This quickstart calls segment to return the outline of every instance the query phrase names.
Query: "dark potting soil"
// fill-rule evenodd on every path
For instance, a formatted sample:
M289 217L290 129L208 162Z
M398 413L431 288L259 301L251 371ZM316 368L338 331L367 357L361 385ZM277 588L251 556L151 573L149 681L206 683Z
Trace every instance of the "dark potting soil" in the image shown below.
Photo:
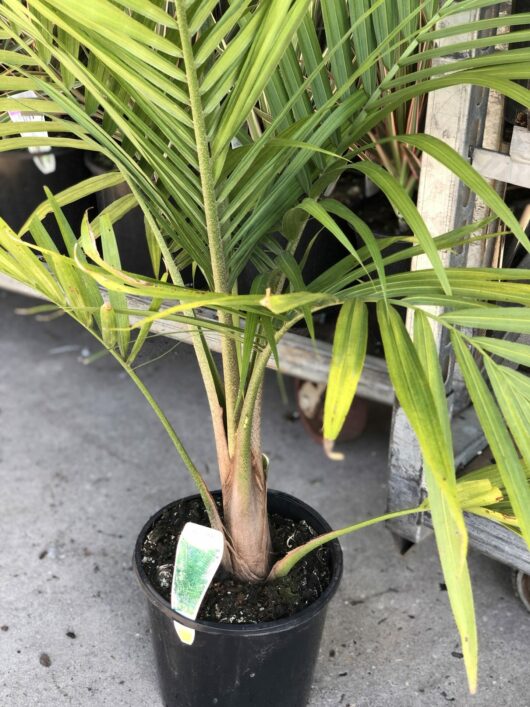
M287 577L268 583L252 584L238 580L220 568L208 590L200 610L198 618L206 621L237 624L251 624L280 619L294 614L315 601L329 584L331 576L329 549L325 546L312 552L297 564ZM163 513L146 536L142 549L142 563L150 582L163 598L169 601L177 540L186 522L210 525L202 502L194 500L185 502L179 500ZM269 515L274 562L292 549L315 537L317 533L304 521L297 521L273 514Z

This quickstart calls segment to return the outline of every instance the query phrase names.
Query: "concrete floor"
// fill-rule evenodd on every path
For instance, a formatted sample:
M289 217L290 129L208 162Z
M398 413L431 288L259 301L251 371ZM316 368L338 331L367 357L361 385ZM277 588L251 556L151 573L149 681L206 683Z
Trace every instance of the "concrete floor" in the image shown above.
M148 516L168 501L194 490L162 429L140 395L112 361L104 357L87 367L78 361L83 348L96 351L93 340L66 317L44 323L14 314L15 307L31 305L32 301L0 291L0 422L0 474L2 491L0 577L0 664L2 668L0 703L3 707L118 706L137 707L162 705L157 690L146 612L130 566L135 537ZM479 695L469 698L457 636L452 621L432 538L400 557L386 528L376 526L344 540L345 576L330 609L310 707L396 707L458 705L525 707L530 704L528 693L528 655L530 644L530 617L512 594L508 569L476 553L470 555L480 635ZM385 511L385 482L389 411L375 410L363 438L346 446L346 461L330 463L296 422L288 422L272 374L266 389L264 446L271 459L271 486L291 492L316 507L335 528ZM200 460L212 487L216 487L215 462L203 394L190 349L182 344L142 370L145 378L185 439L194 458ZM166 341L148 347L149 358L174 345Z

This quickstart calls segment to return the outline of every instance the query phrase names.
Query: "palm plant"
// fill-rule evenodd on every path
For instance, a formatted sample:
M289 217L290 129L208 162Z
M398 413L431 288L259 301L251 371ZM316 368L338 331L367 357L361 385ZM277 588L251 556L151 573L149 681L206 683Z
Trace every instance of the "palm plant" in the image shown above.
M433 237L401 182L381 165L362 159L370 149L424 150L454 172L489 205L528 250L530 244L510 210L464 159L438 140L423 134L380 134L378 127L396 111L436 89L462 83L487 86L530 106L530 93L515 82L530 77L530 49L482 54L431 67L429 59L460 51L458 38L437 47L438 38L503 27L507 19L490 18L472 26L465 18L440 30L439 22L463 11L499 5L491 0L400 2L392 0L93 0L85 5L62 0L2 0L0 8L1 111L22 110L46 116L31 129L48 131L49 137L22 136L4 112L0 122L1 150L47 145L93 151L110 159L116 169L47 198L16 235L3 221L0 230L0 270L38 291L91 332L128 373L150 403L196 483L212 523L226 535L225 568L248 581L263 581L284 574L303 554L331 538L326 535L271 567L267 506L267 465L260 448L261 394L265 370L282 336L302 318L312 333L312 313L325 307L339 307L324 419L325 446L329 456L355 393L366 353L368 303L375 303L391 381L420 442L425 464L429 500L418 509L404 509L402 513L430 510L450 601L460 634L471 690L476 684L476 631L468 568L464 509L481 510L499 500L499 487L487 481L471 488L457 484L444 385L429 321L434 318L450 331L456 356L493 452L520 531L530 544L530 495L524 463L530 464L530 448L524 422L530 408L530 384L522 374L500 363L497 355L528 366L530 349L520 344L470 335L469 326L497 331L528 332L530 327L529 271L443 268L438 251L472 243L480 223ZM223 513L219 512L195 462L134 369L134 362L155 320L177 321L188 327L208 398L222 489ZM366 175L381 189L412 230L408 248L390 256L384 253L394 239L377 239L357 214L328 196L330 188L347 169ZM122 271L112 225L137 204L142 208L153 269L151 279ZM308 217L318 220L344 247L344 259L310 282L305 282L299 240ZM82 196L125 181L132 191L94 218L87 214L80 233L73 233L60 208ZM426 253L432 269L385 276L387 264ZM48 235L42 219L53 211L62 231L65 254L61 253ZM249 295L238 295L238 276L250 261L258 271ZM355 250L335 220L339 217L353 226L365 245ZM398 307L415 311L413 336L405 329ZM466 41L467 50L495 46L495 36ZM221 338L221 367L212 356L210 333ZM191 274L201 274L203 289L185 285ZM522 41L524 32L510 31L502 42ZM483 360L492 388L482 378L478 357ZM146 307L132 306L130 296L142 297ZM490 516L508 522L508 516L492 508ZM35 97L16 98L17 92L30 90ZM445 314L434 314L429 305L446 308ZM529 23L528 14L509 23Z

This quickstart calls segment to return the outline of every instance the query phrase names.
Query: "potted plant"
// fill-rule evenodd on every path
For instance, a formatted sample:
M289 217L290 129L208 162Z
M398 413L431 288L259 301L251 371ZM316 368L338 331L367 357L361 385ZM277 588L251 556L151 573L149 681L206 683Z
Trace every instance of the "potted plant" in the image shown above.
M451 606L460 636L471 691L476 690L476 629L466 556L467 540L464 511L481 513L517 528L530 541L529 445L524 422L529 407L528 379L502 364L497 356L528 365L528 347L470 334L471 325L495 331L527 331L530 325L528 271L443 268L438 251L472 243L477 223L436 237L429 233L406 189L383 166L359 159L384 118L409 99L458 82L490 86L528 105L528 92L513 80L530 76L527 48L456 60L448 73L440 66L402 74L399 66L458 50L458 36L475 28L464 20L437 31L438 22L466 9L499 4L480 0L414 3L295 0L172 1L92 0L87 7L64 0L4 0L0 12L0 32L11 44L2 54L1 109L22 108L12 93L31 88L39 96L22 107L46 116L47 144L89 150L110 159L117 169L48 198L16 235L4 221L0 229L0 270L32 287L90 331L125 370L147 399L196 483L200 500L186 498L160 511L142 531L136 553L137 570L149 600L166 704L301 705L306 701L326 605L341 575L338 536L400 514L430 511ZM268 492L268 473L260 442L261 394L264 372L282 336L302 318L312 333L312 314L326 307L339 308L322 428L329 457L354 395L366 355L367 303L375 303L391 381L415 431L424 456L428 496L422 505L332 532L316 513L293 498ZM220 493L212 493L165 414L132 366L154 322L165 318L187 326L205 386L219 465ZM161 594L168 567L148 567L172 554L179 524L192 517L221 531L226 545L219 590L236 585L240 605L212 620L191 620L175 612ZM434 316L450 331L455 352L497 462L499 478L457 482L443 380L429 322ZM348 169L370 178L386 195L414 234L407 249L387 256L387 247L354 212L326 195L330 186ZM433 155L481 196L527 249L530 244L510 210L464 159L441 142L426 135L402 134L383 138ZM142 277L122 270L113 224L137 205L143 212L154 277ZM309 283L304 280L304 255L296 247L308 216L320 222L344 247L344 258ZM83 195L125 181L131 191L73 233L61 208ZM273 596L269 622L228 623L255 595ZM2 150L42 145L42 138L19 136L17 127L4 120L0 125ZM424 252L432 269L388 275L387 265ZM59 254L41 220L53 211L69 255ZM308 604L297 591L318 568L327 576ZM250 261L258 270L249 294L238 295L238 276ZM194 647L181 645L172 626L175 619L198 632ZM310 528L297 547L277 516ZM353 225L364 243L356 249L338 226L338 217ZM413 336L407 330L397 308L415 311ZM187 287L181 275L189 267L205 287ZM466 48L496 44L494 37L469 41ZM503 27L507 19L486 19L480 28ZM288 607L280 619L273 613L279 597ZM214 335L220 343L220 362L211 354ZM503 495L511 503L509 513L495 506ZM517 41L517 31L503 34L503 42ZM437 48L440 33L455 40ZM491 390L480 371L479 357L488 373ZM429 306L445 307L445 314L435 314Z

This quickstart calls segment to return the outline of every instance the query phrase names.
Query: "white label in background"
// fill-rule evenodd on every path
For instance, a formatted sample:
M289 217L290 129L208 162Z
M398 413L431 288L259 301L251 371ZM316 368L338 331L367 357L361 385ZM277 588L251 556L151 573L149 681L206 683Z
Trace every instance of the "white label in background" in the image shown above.
M183 528L177 545L171 595L171 605L174 610L186 617L192 619L196 618L201 604L208 589L221 562L224 548L224 537L220 531L193 523L189 521ZM188 645L194 644L195 630L184 626L175 621L174 625L177 633L182 642Z
M43 154L51 151L51 146L35 146L27 148L30 153L38 156L33 157L33 161L39 170L44 174L54 173L56 166L56 160L53 154ZM14 122L40 122L45 120L44 116L24 111L22 105L20 111L9 111L9 117ZM12 95L11 98L16 99L30 98L34 99L39 97L34 91L29 90ZM48 137L47 131L37 131L35 132L21 132L21 137Z

